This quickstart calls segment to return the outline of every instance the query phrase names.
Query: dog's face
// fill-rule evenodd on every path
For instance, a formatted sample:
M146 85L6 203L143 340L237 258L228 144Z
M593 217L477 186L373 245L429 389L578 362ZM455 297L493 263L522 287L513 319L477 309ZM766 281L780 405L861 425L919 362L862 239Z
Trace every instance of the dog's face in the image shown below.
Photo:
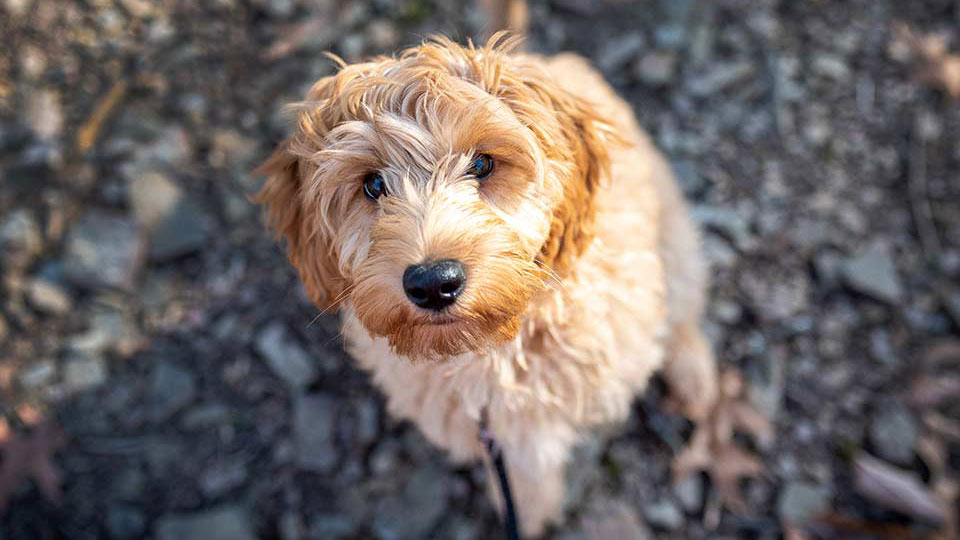
M343 67L339 73L316 83L299 109L297 130L260 169L269 177L258 197L267 206L274 228L287 239L290 257L314 302L323 307L350 306L370 334L385 337L398 354L414 358L434 358L481 350L515 337L532 298L570 265L591 238L592 195L607 166L605 130L588 105L561 90L533 61L508 56L503 47L462 47L442 39L406 51L399 56Z

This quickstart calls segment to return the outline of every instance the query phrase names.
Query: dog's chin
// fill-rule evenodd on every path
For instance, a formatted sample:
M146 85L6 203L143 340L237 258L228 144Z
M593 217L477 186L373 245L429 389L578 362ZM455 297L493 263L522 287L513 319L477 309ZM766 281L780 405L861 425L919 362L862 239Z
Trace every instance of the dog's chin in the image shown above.
M388 321L381 317L365 317L362 311L358 314L361 323L371 335L385 337L396 354L417 361L440 361L467 353L480 353L514 338L520 329L520 317L499 317L446 314L426 315L413 309L397 308Z

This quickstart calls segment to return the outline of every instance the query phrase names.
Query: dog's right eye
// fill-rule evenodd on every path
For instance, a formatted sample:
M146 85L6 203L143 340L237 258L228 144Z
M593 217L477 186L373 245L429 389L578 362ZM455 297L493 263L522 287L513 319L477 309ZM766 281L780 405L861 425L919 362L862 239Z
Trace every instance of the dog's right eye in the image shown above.
M371 173L366 176L363 183L363 191L366 197L372 200L375 200L387 193L386 184L382 176L378 171L374 173Z

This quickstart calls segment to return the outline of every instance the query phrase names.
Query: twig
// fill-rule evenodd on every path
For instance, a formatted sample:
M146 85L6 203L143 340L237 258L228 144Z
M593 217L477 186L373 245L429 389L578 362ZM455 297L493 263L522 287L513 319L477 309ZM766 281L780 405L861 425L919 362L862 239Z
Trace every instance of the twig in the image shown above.
M75 140L75 150L81 155L93 147L105 122L125 96L129 85L124 78L115 83L107 94L99 101L91 114L77 132Z

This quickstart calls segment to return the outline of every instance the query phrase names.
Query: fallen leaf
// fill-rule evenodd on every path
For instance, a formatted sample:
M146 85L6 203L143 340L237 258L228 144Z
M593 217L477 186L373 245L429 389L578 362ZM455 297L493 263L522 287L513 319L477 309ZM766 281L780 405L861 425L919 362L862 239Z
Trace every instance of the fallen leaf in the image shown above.
M773 429L768 419L747 404L744 397L744 386L742 376L736 370L728 369L720 375L719 396L712 410L705 420L698 423L687 447L674 458L672 468L675 481L679 481L691 474L706 470L713 483L722 505L736 513L745 514L748 509L740 491L740 481L744 478L755 478L764 474L765 467L759 458L739 447L734 437L737 432L751 436L761 444L769 444L773 438Z
M939 526L946 522L947 518L940 502L931 490L921 482L915 474L896 468L865 453L859 453L854 459L854 487L857 493L874 504L908 515L917 520Z
M66 442L65 432L55 423L48 420L37 423L25 430L15 430L3 419L0 431L0 510L4 509L9 498L25 479L32 479L42 494L51 502L58 503L61 495L60 487L61 475L53 460L54 455Z
M896 28L895 39L901 42L909 52L907 59L920 61L920 68L915 72L915 76L920 82L934 86L944 91L953 98L960 98L960 55L948 53L947 37L942 34L919 35L903 24Z

